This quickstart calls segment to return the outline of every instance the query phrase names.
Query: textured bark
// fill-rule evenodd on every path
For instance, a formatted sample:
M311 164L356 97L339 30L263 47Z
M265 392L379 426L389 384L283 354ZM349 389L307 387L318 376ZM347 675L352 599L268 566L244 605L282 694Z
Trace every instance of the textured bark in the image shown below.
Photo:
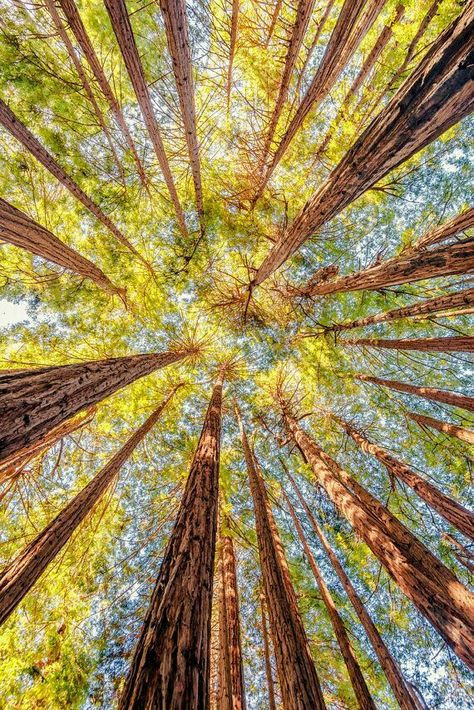
M413 249L419 249L431 246L461 233L467 229L474 226L474 208L470 208L457 215L450 220L427 232L417 240L413 246Z
M165 708L169 710L203 710L209 706L211 613L213 589L213 573L217 525L219 464L222 394L224 370L221 370L214 388L173 531L165 551L162 563L119 704L120 709Z
M86 408L101 401L123 387L156 370L183 359L189 352L176 350L162 353L143 354L77 364L0 372L0 408L2 415L0 426L0 460L6 464L15 458L16 453L42 440L55 427Z
M123 112L115 95L107 79L79 13L74 0L59 0L59 3L78 44L82 51L99 86L120 128L134 159L140 179L143 185L147 187L147 179L143 167L133 140L124 118Z
M292 504L286 493L282 490L283 496L286 502L291 516L317 584L320 594L329 616L340 650L343 657L357 702L361 710L376 710L376 708L353 650L343 620L338 611L330 591L319 569L313 554L304 534L303 530Z
M237 43L238 22L239 18L240 0L232 0L232 10L230 34L229 49L229 59L227 75L227 105L229 110L230 105L233 65Z
M186 141L193 179L197 208L202 230L204 230L204 211L199 153L199 147L197 135L196 118L192 65L185 0L159 0L164 22L169 52L172 60L173 69L179 100Z
M356 375L357 380L365 381L390 388L394 390L419 396L432 401L440 402L466 409L470 411L474 411L474 397L472 397L455 392L442 390L431 387L418 386L400 382L367 375Z
M340 418L333 415L333 418L356 443L363 451L372 455L385 466L390 475L394 476L407 485L429 506L447 521L465 535L474 540L474 514L456 501L445 494L435 486L420 476L407 465L393 456L382 447L372 442L348 423ZM474 431L471 438L474 444Z
M125 298L125 289L117 288L100 269L87 259L61 241L56 236L19 210L4 200L0 198L0 240L24 249L51 262L91 280L108 293L118 295L123 299Z
M265 43L265 47L267 47L273 35L274 30L278 19L282 4L283 0L276 0L274 10L271 19L268 33L267 38Z
M130 438L126 443L110 461L92 480L43 530L5 569L0 576L0 624L3 624L42 574L50 563L57 555L116 478L122 466L159 418L164 408L173 395L177 388L175 388L138 430Z
M404 593L416 606L454 651L469 667L474 668L474 650L472 630L474 626L474 596L464 587L450 570L444 565L383 505L359 484L320 448L286 409L283 402L283 412L289 433L313 471L316 481L326 492L338 510L350 523L357 534L369 547Z
M286 472L313 529L320 541L365 630L370 642L395 696L402 710L424 710L416 697L411 691L398 665L390 652L346 573L308 506L293 477L285 467Z
M236 406L236 413L239 423L244 453L253 501L261 570L266 597L283 706L289 710L300 710L325 708L325 704L314 664L298 608L283 549L269 503L263 479L255 456L251 450L239 412Z
M295 94L298 95L300 90L302 81L311 58L317 45L323 29L335 2L335 0L329 0L326 5L323 13L317 25L315 34L308 50L299 75L295 90Z
M474 430L472 430L449 423L441 421L429 416L409 412L408 416L423 428L430 427L435 429L441 432L457 438L470 444L474 444ZM472 525L471 528L470 537L473 537ZM464 533L467 535L470 533L466 532ZM472 521L472 513L471 515L471 523Z
M269 710L277 710L275 699L275 694L273 676L271 662L270 641L268 632L265 597L263 593L260 596L260 608L261 612L262 634L264 653L265 668L267 684Z
M372 346L370 347L404 350L412 350L430 352L441 352L445 353L454 352L474 352L474 337L470 337L458 336L459 337L404 339L394 339L390 340L384 339L363 339L351 340L347 339L341 342L345 345L351 346L355 345Z
M183 210L180 203L166 153L158 124L153 108L150 94L144 73L127 10L124 0L104 0L116 38L144 120L177 216L180 229L184 236L188 236Z
M469 56L474 25L474 6L468 3L463 11L432 45L418 66L393 97L389 103L371 123L284 233L261 264L253 280L254 285L260 284L295 252L316 231L387 174L438 137L472 110L474 99L470 84Z

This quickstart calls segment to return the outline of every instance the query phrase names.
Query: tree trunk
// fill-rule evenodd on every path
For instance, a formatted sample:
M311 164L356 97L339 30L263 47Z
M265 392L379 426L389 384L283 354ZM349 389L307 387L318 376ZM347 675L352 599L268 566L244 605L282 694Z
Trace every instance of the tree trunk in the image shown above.
M108 293L114 295L118 295L123 301L127 290L116 287L101 270L90 261L65 244L47 229L43 227L28 216L4 200L0 198L0 240L24 249L83 277L91 280Z
M267 37L265 44L265 47L267 47L273 35L274 29L276 25L281 8L283 0L276 0L274 10L272 15L269 29Z
M474 208L470 208L457 215L451 219L422 235L413 245L412 249L423 249L455 236L474 226Z
M332 415L332 417L357 444L363 451L372 455L385 466L390 475L394 476L410 487L423 501L447 521L465 535L474 540L474 514L417 474L407 465L394 457L383 448L372 442L343 419ZM474 432L471 440L474 444Z
M134 159L141 182L146 187L148 182L139 156L118 101L114 94L88 35L77 8L74 0L59 0L59 3L78 44L82 51L99 86L120 128Z
M264 651L264 656L268 693L268 698L269 710L277 710L276 706L274 686L271 662L270 644L267 625L267 620L265 608L265 597L262 591L260 598L260 603L262 627L262 635Z
M229 47L229 59L227 77L227 106L229 111L230 103L232 80L233 65L237 42L237 38L238 24L240 4L239 0L232 0L232 10Z
M222 368L215 384L173 531L168 543L119 704L120 709L165 708L169 710L198 710L209 707L211 611L213 591L213 576L217 523L222 392L225 369Z
M43 530L5 569L0 576L0 624L3 624L71 537L73 533L84 520L115 479L124 463L156 422L177 388L176 386L168 396L111 460L73 500Z
M471 112L474 100L470 86L469 55L474 22L474 6L470 3L432 45L419 65L383 110L371 123L323 184L309 201L268 254L255 274L253 285L260 284L292 255L316 231L387 174L438 137L449 128Z
M104 0L114 32L144 120L157 158L175 210L182 234L187 238L188 234L183 212L176 189L156 117L153 109L152 102L132 28L124 0ZM60 0L63 2L71 0Z
M283 706L289 710L324 709L325 705L315 667L311 655L306 635L299 612L283 549L269 503L263 479L255 456L251 450L237 405L235 414L238 418L244 453L254 505L257 539L264 586L267 603Z
M291 482L301 504L315 533L318 537L336 572L340 581L346 592L359 618L372 645L374 651L385 674L395 696L402 710L423 710L416 697L411 691L400 669L380 635L375 625L333 550L307 504L293 477L285 466L285 470Z
M6 371L0 374L0 408L2 415L0 426L0 460L6 464L37 442L42 442L47 434L55 427L86 408L101 401L120 389L140 378L186 357L191 352L178 350L161 353L143 354L70 365Z
M365 375L355 375L356 379L391 388L391 389L402 392L419 396L429 400L463 408L470 411L474 411L474 397L470 397L456 392L441 390L436 388L416 386L396 381Z
M394 339L390 340L384 339L359 339L351 340L347 339L341 342L345 345L358 345L401 350L412 350L430 352L441 352L445 353L454 352L474 352L474 337L462 336L457 337L405 339Z
M442 433L450 435L470 444L474 444L474 430L467 429L453 424L441 421L426 415L409 412L408 416L423 428L430 427L435 429ZM470 536L473 537L472 526ZM465 534L469 534L466 531ZM457 526L461 529L459 525Z
M282 493L290 512L292 519L310 565L320 593L330 619L341 653L343 657L357 702L361 710L376 710L376 708L353 650L343 621L337 609L333 598L318 567L313 554L308 544L301 526L290 500L282 488Z
M450 570L444 565L385 507L326 454L302 428L282 403L287 429L312 469L317 482L326 492L338 510L349 522L358 536L365 542L406 595L434 627L452 649L469 667L474 668L474 649L472 634L474 622L474 596L464 587Z
M329 0L326 5L323 13L317 25L315 34L304 61L295 87L295 95L298 96L300 91L302 81L306 71L307 67L316 47L326 22L334 4L335 0Z

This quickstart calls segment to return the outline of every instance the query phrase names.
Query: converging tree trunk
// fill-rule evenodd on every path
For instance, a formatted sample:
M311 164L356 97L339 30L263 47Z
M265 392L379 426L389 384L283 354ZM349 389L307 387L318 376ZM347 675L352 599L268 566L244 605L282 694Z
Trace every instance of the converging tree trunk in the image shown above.
M466 230L474 226L474 208L470 208L462 212L446 222L427 232L423 235L414 243L410 249L423 249L460 234Z
M263 479L256 459L250 447L239 411L236 404L236 415L238 420L252 496L254 502L255 520L261 569L267 603L283 706L289 710L324 709L325 705L314 663L312 659L306 635L299 612L283 549L269 503Z
M174 527L166 549L141 632L119 703L120 709L166 708L166 710L200 710L209 706L211 613L213 590L213 574L217 525L222 393L225 370L224 366L220 371L215 384Z
M436 419L430 416L409 412L408 416L422 428L430 427L440 432L457 438L462 441L466 442L470 444L474 444L474 431L466 428L442 421ZM472 528L470 536L473 537Z
M299 95L303 79L310 61L313 55L315 49L318 43L323 29L333 7L335 0L328 0L325 5L325 7L320 19L317 24L314 36L301 68L295 88L295 95Z
M261 613L262 635L264 654L265 668L267 684L269 710L277 710L276 706L274 685L271 661L270 643L267 625L266 604L263 591L260 595L260 607Z
M0 576L0 625L5 621L35 583L50 563L54 559L115 479L124 463L130 457L134 450L157 421L166 405L176 391L176 386L168 396L111 460L73 500L43 530L5 569Z
M356 339L352 340L346 339L340 342L348 346L358 345L379 348L402 350L412 350L428 352L441 352L445 353L456 352L474 352L474 337L461 336L455 337L424 338L412 339Z
M474 99L470 86L469 54L474 21L474 6L470 3L445 31L433 43L419 65L377 117L371 123L323 184L308 202L270 251L258 269L252 283L255 287L260 284L286 261L314 233L388 173L438 137L472 110Z
M448 391L430 387L417 386L392 380L379 378L378 377L361 374L354 375L358 380L375 384L386 387L405 393L417 395L426 399L466 409L470 411L474 411L474 397L470 397L456 392Z

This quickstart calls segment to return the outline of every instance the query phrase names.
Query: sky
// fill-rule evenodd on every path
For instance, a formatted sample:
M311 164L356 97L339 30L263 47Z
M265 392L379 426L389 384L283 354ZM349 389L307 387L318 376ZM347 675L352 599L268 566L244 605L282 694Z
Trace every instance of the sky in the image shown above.
M0 328L10 327L23 321L28 320L27 306L27 302L19 303L14 303L6 299L0 299Z

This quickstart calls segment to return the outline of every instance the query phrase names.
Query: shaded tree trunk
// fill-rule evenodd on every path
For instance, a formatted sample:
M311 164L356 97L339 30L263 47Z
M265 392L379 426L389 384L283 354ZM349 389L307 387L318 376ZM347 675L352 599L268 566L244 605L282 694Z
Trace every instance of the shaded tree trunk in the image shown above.
M348 636L344 623L336 607L334 600L318 567L316 561L307 541L302 528L290 499L282 488L282 493L287 505L294 524L317 584L320 594L329 616L340 650L343 657L357 702L361 710L377 710L371 696Z
M474 431L454 424L441 421L429 416L410 412L407 415L420 426L423 428L429 427L441 432L457 438L470 444L474 444ZM470 536L473 537L472 526ZM469 533L465 532L466 536Z
M440 225L424 234L413 244L412 249L423 249L455 236L474 226L474 207L466 210Z
M159 418L164 408L178 388L176 386L168 396L111 460L73 500L43 530L5 569L0 576L0 624L4 623L20 602L71 537L73 533L84 520L116 478L122 466Z
M238 419L246 464L254 506L258 548L269 617L283 705L289 710L324 709L325 704L304 628L299 612L283 549L269 503L263 479L256 459L250 447L240 414L236 404L236 415Z
M319 40L323 29L334 4L335 0L329 0L326 5L323 13L317 25L315 34L304 61L295 87L295 95L299 95L302 81L311 58Z
M262 591L260 598L261 621L262 625L262 634L264 653L265 668L268 692L268 698L269 710L277 710L276 706L273 676L271 662L270 643L268 634L265 597Z
M187 709L196 710L209 707L211 612L213 589L213 576L217 523L222 394L225 368L222 368L215 383L173 531L168 543L119 704L120 709L165 708L169 710Z
M412 350L430 352L441 352L445 353L454 352L474 352L474 337L461 336L455 337L426 338L410 339L394 339L390 340L384 339L358 339L352 340L346 339L342 341L344 345L359 345L390 349L405 350Z
M159 353L143 354L69 365L7 371L0 374L0 408L2 415L0 426L0 460L6 464L38 442L42 442L45 436L55 427L86 408L101 401L120 389L140 378L186 357L191 351L178 350Z
M237 38L239 14L240 4L239 0L232 0L232 9L229 48L229 59L227 75L227 106L229 111L230 106L230 102L232 82L232 77L233 65L237 43Z
M364 375L355 375L356 379L387 387L400 392L417 395L426 399L466 409L470 411L474 411L474 397L470 397L456 392L446 391L431 387L427 387L417 386L392 380L379 378L374 376Z
M438 137L472 110L474 99L470 86L469 54L474 23L474 7L468 4L463 11L432 45L419 65L377 117L371 123L323 184L307 203L266 257L258 269L253 280L253 286L260 284L287 260L314 233L388 173Z

